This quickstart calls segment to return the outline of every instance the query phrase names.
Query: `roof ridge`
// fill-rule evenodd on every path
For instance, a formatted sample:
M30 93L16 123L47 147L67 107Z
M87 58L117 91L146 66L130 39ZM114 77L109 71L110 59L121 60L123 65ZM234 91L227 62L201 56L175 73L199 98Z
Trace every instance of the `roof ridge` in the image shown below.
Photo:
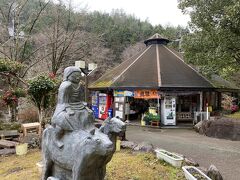
M157 66L157 70L158 74L157 72L158 82L158 86L160 87L162 83L161 82L161 75L160 66L159 51L158 45L156 45L156 54Z
M197 71L191 66L184 61L184 60L171 50L167 47L164 45L162 46L167 49L169 51L179 59L186 65L192 69L194 71L200 76L204 79L210 84L214 87L213 83L211 82L205 77Z
M139 60L142 55L149 49L151 49L149 48L153 46L151 45L143 51L129 66L121 73L112 81L112 85L115 81L116 83L116 79L117 81L121 75L122 76L135 62Z

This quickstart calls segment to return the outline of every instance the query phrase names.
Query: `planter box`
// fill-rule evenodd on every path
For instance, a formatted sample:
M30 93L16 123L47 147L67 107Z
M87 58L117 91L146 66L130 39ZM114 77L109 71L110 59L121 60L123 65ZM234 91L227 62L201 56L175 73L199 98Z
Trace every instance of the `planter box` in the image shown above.
M173 153L167 151L162 149L157 149L155 150L157 158L160 159L161 159L176 167L181 167L183 159L183 157Z
M210 178L206 175L200 170L196 167L194 166L183 166L182 168L184 172L185 176L187 180L213 180ZM193 169L203 177L201 179L200 177L198 178L193 176L189 171L191 169Z

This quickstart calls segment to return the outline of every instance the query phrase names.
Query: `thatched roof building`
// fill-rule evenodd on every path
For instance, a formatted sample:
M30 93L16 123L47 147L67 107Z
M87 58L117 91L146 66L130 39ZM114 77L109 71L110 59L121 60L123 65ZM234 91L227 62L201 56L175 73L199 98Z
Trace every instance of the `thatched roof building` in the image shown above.
M92 84L90 85L89 89L103 89L107 88L116 89L133 89L146 88L161 89L176 88L183 89L181 88L200 89L210 89L215 88L210 81L209 81L189 65L185 63L180 54L171 48L167 47L168 39L162 37L158 34L155 35L143 42L146 44L146 49L129 59L125 61L118 66L108 72Z

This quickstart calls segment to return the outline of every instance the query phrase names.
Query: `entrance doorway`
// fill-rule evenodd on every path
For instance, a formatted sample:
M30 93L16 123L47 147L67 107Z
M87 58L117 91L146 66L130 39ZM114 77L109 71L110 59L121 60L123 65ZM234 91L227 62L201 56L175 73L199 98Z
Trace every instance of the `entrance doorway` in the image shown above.
M177 97L176 117L177 123L178 125L184 123L182 124L189 123L193 123L194 116L194 112L196 112L198 108L199 101L199 97L200 98L198 94L194 95L182 95Z

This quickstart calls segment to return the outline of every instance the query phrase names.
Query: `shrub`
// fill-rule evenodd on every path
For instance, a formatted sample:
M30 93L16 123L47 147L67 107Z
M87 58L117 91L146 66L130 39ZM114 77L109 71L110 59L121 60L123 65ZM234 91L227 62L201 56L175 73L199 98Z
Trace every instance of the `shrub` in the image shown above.
M46 75L41 75L29 81L29 87L28 92L34 102L37 106L39 108L41 107L39 106L44 106L46 108L49 104L50 97L50 93L55 90L56 90L57 84L56 80L55 80L50 77ZM43 101L44 99L44 103Z
M46 110L48 108L55 102L55 93L57 90L58 84L59 84L57 79L53 76L49 75L40 75L33 79L29 81L29 87L28 92L31 98L37 107L38 109L39 121L42 122L45 116Z
M16 122L12 123L1 123L0 121L0 130L16 130L21 131L21 124Z
M18 103L18 98L23 97L27 96L26 95L26 94L25 90L21 89L22 88L18 88L14 90L8 90L5 92L4 93L2 97L1 97L5 105L17 105Z
M16 61L14 61L6 59L0 59L0 72L8 72L15 73L24 67L24 65Z
M143 120L147 122L154 121L152 120L156 121L160 121L160 115L154 115L150 113L148 113L144 116Z

